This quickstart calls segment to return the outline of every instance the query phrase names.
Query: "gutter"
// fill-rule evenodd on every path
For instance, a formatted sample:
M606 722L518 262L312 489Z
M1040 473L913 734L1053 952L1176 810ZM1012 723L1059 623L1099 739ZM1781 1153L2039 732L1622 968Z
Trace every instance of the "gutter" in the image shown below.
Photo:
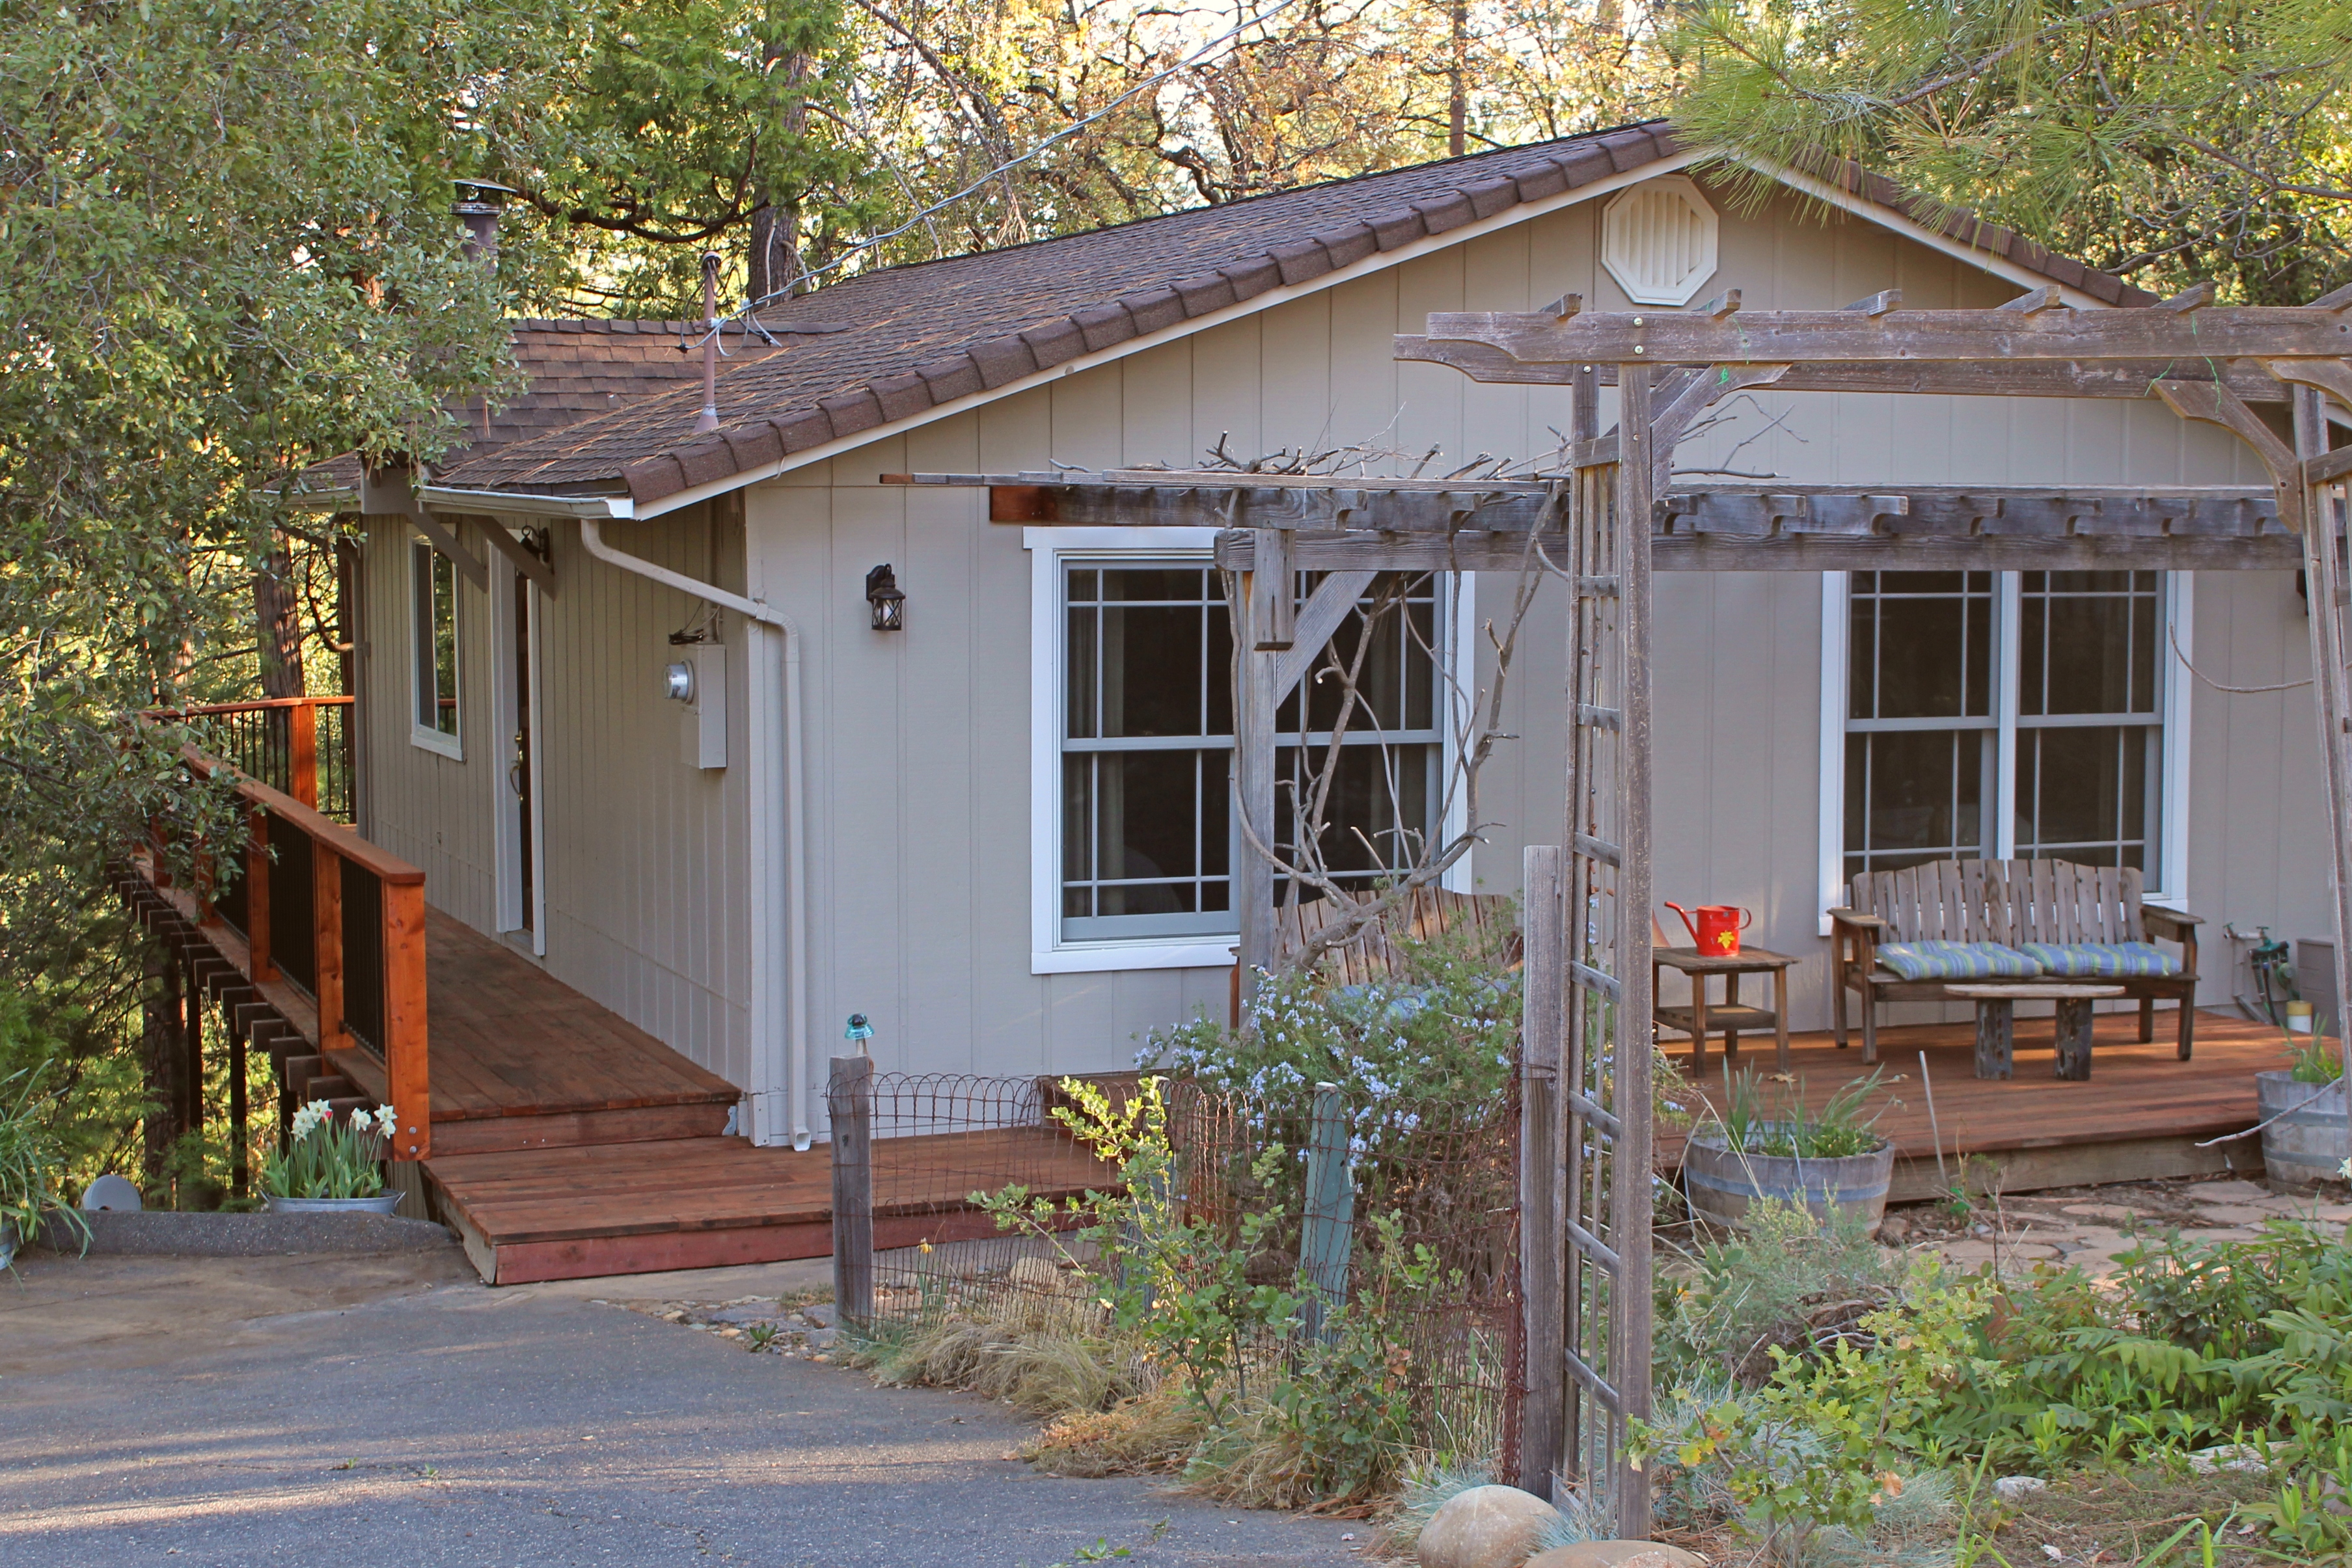
M417 500L427 508L463 513L578 518L584 520L629 519L635 516L633 500L625 496L562 497L425 485L416 488ZM607 548L592 546L591 553L615 565L636 559L602 552ZM705 586L686 590L708 597L726 598L723 591ZM672 587L689 580L681 578Z
M615 549L602 538L601 520L627 515L626 498L560 498L566 509L532 514L578 517L583 546L594 559L735 612L776 635L780 647L785 716L784 763L779 779L786 836L785 925L786 929L786 1079L793 1147L805 1151L814 1142L808 1117L807 951L808 938L802 635L794 622L763 601L738 595ZM753 1089L753 1134L767 1131L760 1100L773 1090ZM427 490L426 498L455 508L467 504L443 497L490 494ZM754 957L753 1029L764 1009L755 979L763 967ZM497 511L518 512L517 497L499 495ZM752 920L753 942L761 941L764 921Z

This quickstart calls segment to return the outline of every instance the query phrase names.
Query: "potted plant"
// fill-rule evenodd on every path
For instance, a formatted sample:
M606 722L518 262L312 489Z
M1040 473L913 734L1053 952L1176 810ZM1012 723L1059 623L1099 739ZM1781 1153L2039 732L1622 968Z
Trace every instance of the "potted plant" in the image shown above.
M63 1162L63 1150L43 1114L47 1100L37 1094L37 1073L26 1070L0 1082L0 1267L11 1267L18 1246L38 1235L46 1214L58 1214L65 1230L79 1232L85 1249L89 1240L88 1224L56 1190L57 1174Z
M352 1211L393 1214L404 1195L383 1192L382 1162L396 1121L394 1108L387 1105L372 1112L358 1107L340 1122L327 1103L313 1101L299 1107L292 1116L291 1134L283 1149L271 1153L265 1165L261 1186L269 1211Z
M1751 1204L1765 1197L1804 1207L1822 1219L1836 1213L1859 1218L1874 1232L1884 1216L1895 1155L1893 1142L1874 1130L1885 1107L1864 1119L1863 1106L1882 1078L1877 1071L1840 1090L1815 1113L1806 1109L1800 1080L1779 1116L1767 1115L1752 1071L1743 1071L1736 1081L1726 1071L1727 1111L1718 1115L1714 1126L1692 1134L1685 1148L1684 1172L1691 1208L1697 1217L1727 1228L1740 1225Z
M2324 1179L2340 1179L2347 1159L2352 1157L2352 1122L2348 1122L2343 1059L2337 1049L2323 1039L2315 1038L2295 1050L2293 1068L2257 1072L2258 1105L2266 1176L2273 1185L2305 1189Z

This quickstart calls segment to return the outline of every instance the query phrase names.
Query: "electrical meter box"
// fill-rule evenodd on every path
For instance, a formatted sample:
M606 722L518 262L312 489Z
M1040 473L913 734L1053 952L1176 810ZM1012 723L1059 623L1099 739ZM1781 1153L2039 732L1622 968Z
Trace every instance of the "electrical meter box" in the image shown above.
M687 766L703 769L724 768L727 765L728 735L727 730L728 697L726 648L714 643L683 646L669 669L668 692L686 707L681 716L681 759Z

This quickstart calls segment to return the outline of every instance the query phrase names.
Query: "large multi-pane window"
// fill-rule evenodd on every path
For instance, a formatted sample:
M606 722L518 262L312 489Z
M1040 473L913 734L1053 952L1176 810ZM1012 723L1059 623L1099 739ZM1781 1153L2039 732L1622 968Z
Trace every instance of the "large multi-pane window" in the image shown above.
M411 540L413 736L420 745L454 753L459 735L457 578L454 562L424 539Z
M1231 885L1234 867L1248 850L1232 817L1230 779L1234 747L1232 639L1222 584L1214 566L1200 559L1062 560L1059 928L1061 941L1145 940L1227 934L1238 928ZM1336 881L1367 883L1415 854L1439 810L1442 737L1433 655L1438 611L1434 588L1423 579L1373 623L1357 682L1361 699L1340 731L1340 683L1309 679L1277 711L1277 852L1293 859L1303 806L1310 810L1320 768L1336 738L1339 747L1317 847ZM1359 619L1332 640L1339 657L1351 661L1366 633ZM1302 600L1318 580L1300 577Z
M2009 855L2137 867L2155 880L2161 814L2165 582L2161 572L1855 572L1848 587L1843 875L1893 869L1933 860Z

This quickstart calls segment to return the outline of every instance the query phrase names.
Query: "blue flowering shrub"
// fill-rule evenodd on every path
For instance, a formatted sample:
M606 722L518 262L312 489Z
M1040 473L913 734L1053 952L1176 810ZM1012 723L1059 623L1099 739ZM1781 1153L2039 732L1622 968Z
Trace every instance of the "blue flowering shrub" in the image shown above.
M1304 1149L1314 1087L1320 1082L1337 1085L1349 1111L1349 1153L1360 1166L1412 1158L1425 1129L1442 1126L1450 1137L1465 1121L1505 1105L1514 1079L1521 1008L1519 977L1473 933L1445 933L1425 940L1392 938L1399 973L1374 983L1336 984L1319 970L1260 971L1255 995L1237 1030L1205 1017L1150 1035L1136 1061L1246 1103L1257 1139Z

